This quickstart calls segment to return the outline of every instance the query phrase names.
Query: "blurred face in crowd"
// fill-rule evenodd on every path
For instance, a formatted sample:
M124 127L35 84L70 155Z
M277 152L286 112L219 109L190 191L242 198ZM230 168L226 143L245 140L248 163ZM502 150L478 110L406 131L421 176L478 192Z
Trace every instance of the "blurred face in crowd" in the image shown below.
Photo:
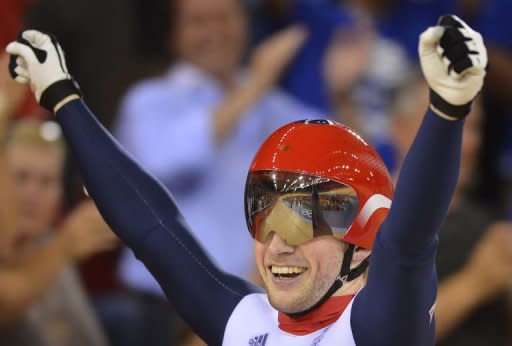
M290 246L275 233L271 233L265 243L254 241L255 256L258 269L267 291L270 303L278 310L287 313L291 313L303 311L317 303L333 284L340 270L346 245L341 241L331 236L320 236L298 246Z
M396 112L401 114L394 114L394 139L402 161L412 144L425 112L429 104L429 93L427 84L422 79L410 86L411 95L405 95L412 102ZM478 99L474 103L470 114L466 117L464 127L463 138L461 148L461 160L460 171L457 186L457 190L464 190L470 182L474 168L476 165L481 144L481 135L482 111L481 105Z
M19 228L20 236L30 238L48 230L52 225L57 213L61 199L62 191L61 175L62 167L62 155L56 148L47 146L43 147L39 146L34 143L11 143L8 147L7 154L8 162L14 175L19 217Z
M221 81L226 82L233 78L233 74L239 66L246 43L247 30L245 13L240 0L176 0L173 28L171 38L171 44L178 57L195 65L209 73Z

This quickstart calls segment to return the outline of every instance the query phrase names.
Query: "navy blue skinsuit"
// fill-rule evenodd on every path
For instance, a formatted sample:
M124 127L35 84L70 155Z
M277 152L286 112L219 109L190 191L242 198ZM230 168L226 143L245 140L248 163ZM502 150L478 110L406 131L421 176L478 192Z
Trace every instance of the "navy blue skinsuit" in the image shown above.
M131 158L99 123L82 100L73 100L57 111L57 117L74 154L79 161L86 186L106 221L152 273L180 314L209 345L221 345L227 322L232 312L244 296L259 290L240 278L225 273L215 266L189 232L169 192ZM434 323L429 312L435 300L437 283L435 265L436 234L446 214L458 178L463 121L447 121L428 110L412 148L403 166L389 215L379 232L375 242L366 286L356 297L352 308L351 323L354 339L358 346L375 345L434 345Z

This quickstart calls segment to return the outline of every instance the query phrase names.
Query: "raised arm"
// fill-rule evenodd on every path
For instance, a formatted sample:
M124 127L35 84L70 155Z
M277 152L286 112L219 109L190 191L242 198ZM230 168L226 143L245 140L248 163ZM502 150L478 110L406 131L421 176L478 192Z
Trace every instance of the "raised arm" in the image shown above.
M208 344L221 344L224 328L233 309L246 294L253 292L254 288L242 280L224 273L215 266L190 234L171 196L158 182L133 161L99 123L80 98L78 90L67 71L61 48L53 38L36 31L25 31L17 42L11 43L7 48L8 52L19 59L11 65L11 73L19 82L29 82L40 104L55 113L62 127L70 146L77 158L88 190L106 221L124 242L133 249L137 257L141 259L159 282L167 296L182 316Z
M376 336L390 345L434 345L434 325L433 316L437 287L435 264L435 254L437 242L437 233L448 209L458 176L463 119L469 112L472 101L482 87L487 59L481 36L456 17L451 16L442 18L440 25L428 29L420 38L420 55L423 71L431 89L430 109L426 114L415 140L403 165L390 212L378 234L373 249L367 284L354 303L352 321L356 343L369 346Z

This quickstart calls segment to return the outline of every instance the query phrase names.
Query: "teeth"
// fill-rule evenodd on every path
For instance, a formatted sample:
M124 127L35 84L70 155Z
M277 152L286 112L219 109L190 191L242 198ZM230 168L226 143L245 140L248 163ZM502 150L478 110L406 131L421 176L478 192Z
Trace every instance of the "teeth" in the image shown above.
M281 267L275 266L271 266L271 272L274 274L299 274L304 272L307 268L301 267L289 267L279 266Z

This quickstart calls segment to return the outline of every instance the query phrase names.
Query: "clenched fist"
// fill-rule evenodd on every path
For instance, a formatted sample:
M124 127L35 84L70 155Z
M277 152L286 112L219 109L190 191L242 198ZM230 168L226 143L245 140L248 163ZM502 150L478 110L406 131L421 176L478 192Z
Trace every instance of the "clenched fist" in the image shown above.
M472 29L459 18L453 15L441 17L437 26L431 27L421 34L419 42L419 55L423 73L430 87L430 103L434 111L442 117L454 120L464 118L470 111L472 102L482 88L488 62L486 49L481 35Z

